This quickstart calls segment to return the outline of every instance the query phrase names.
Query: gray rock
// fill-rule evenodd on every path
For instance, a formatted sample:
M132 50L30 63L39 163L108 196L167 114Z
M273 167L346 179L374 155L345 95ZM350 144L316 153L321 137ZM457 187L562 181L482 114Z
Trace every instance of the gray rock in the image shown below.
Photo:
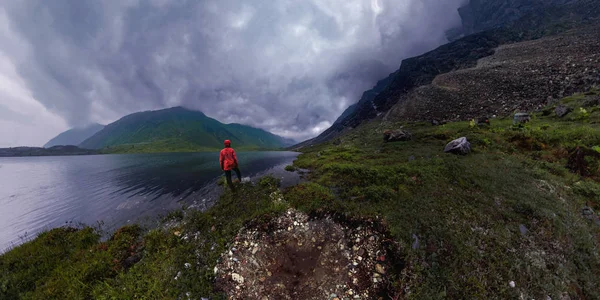
M513 122L514 124L525 123L529 122L531 119L530 115L527 113L516 113L514 116Z
M520 233L523 235L526 235L528 231L528 230L525 225L521 224L519 226Z
M587 107L585 108L591 107L600 106L600 96L597 96L597 97L590 99L589 99L582 103L582 107Z
M411 249L418 249L420 245L419 240L417 235L413 234L412 236L414 240L414 241L411 247L413 248Z
M561 118L565 116L572 111L572 108L562 105L558 105L555 109L555 113L557 117Z
M587 206L585 206L582 210L582 214L585 216L589 216L594 215L594 213L593 209Z
M431 123L434 126L443 125L447 123L445 120L441 120L433 119L432 118Z
M443 152L450 153L464 155L468 154L471 150L470 144L466 138L467 137L461 137L461 138L454 140L447 144Z
M397 130L389 130L385 132L384 133L384 140L385 142L406 141L411 140L412 136L408 131L401 129Z

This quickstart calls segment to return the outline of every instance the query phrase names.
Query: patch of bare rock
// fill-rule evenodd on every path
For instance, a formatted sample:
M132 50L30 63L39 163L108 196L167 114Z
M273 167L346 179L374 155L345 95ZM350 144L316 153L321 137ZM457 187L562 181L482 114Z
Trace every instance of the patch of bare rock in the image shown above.
M388 299L391 293L390 275L400 264L392 259L395 246L386 238L384 233L379 230L383 227L377 222L366 220L358 222L341 221L331 216L311 217L292 208L280 216L247 226L240 231L226 252L222 254L220 260L215 268L217 286L225 292L231 299Z

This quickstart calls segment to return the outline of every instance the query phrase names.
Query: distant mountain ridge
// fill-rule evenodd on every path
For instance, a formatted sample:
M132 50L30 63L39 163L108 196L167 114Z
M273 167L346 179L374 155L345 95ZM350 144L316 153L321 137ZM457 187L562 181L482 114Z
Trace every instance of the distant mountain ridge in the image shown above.
M106 126L100 131L80 144L80 147L88 149L106 149L118 152L162 152L185 151L211 151L221 148L225 139L231 140L233 148L245 150L278 149L291 145L295 142L263 130L239 124L224 124L207 116L199 111L195 111L182 107L175 107L161 110L140 112L128 115Z
M73 128L61 133L46 143L43 147L48 148L55 146L65 146L69 145L76 146L80 144L85 140L89 138L104 128L104 125L94 123L87 126L79 128Z

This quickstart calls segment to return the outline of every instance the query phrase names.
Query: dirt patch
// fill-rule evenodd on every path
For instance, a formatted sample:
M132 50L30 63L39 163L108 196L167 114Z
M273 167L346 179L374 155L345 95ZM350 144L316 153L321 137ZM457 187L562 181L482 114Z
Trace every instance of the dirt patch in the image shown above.
M376 221L344 222L330 216L311 218L306 214L290 209L284 214L259 225L255 224L247 226L239 232L227 253L223 253L215 269L217 284L231 299L367 299L389 298L391 286L389 277L401 264L390 258L395 257L393 247L386 238Z

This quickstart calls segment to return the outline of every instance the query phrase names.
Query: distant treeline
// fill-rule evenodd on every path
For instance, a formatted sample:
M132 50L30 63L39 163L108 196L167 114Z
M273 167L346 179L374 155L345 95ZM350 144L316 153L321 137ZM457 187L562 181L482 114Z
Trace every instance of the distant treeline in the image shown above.
M0 157L11 157L34 156L51 156L74 155L88 155L99 154L98 150L83 149L76 146L55 146L50 148L32 147L24 147L4 148L0 148Z

